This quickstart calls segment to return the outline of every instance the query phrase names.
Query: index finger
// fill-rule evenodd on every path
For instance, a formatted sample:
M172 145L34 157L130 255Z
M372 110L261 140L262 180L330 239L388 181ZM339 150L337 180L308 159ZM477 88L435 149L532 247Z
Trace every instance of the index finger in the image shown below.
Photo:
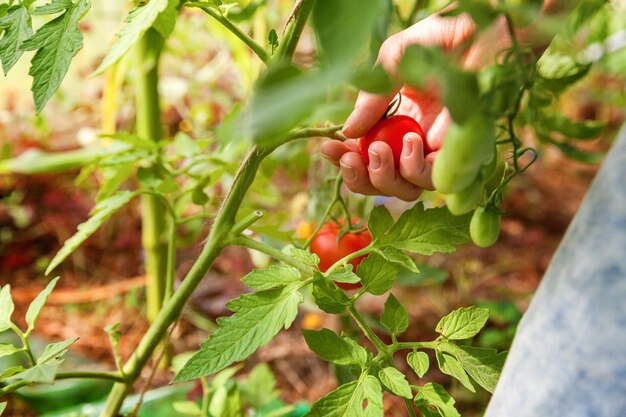
M387 95L380 95L369 93L364 91L360 91L353 111L344 124L342 132L347 138L359 138L369 131L383 116L390 102L400 89L399 87L391 93Z

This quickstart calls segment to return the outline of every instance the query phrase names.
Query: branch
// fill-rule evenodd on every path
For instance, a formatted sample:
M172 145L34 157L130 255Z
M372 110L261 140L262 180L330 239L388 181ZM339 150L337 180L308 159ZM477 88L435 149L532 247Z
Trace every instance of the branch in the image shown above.
M187 2L184 6L198 8L202 10L219 22L242 41L265 63L269 62L270 56L267 50L260 45L249 36L242 31L227 18L217 9L208 3L198 2Z
M276 51L276 57L291 59L294 53L307 20L313 9L316 0L298 0L295 5L294 9L290 15L283 34L283 37Z

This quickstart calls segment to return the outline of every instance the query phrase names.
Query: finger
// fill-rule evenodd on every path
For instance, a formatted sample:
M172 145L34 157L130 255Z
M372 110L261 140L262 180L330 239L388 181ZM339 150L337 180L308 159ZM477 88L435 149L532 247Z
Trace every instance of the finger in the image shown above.
M335 140L329 140L322 143L320 147L320 151L323 157L330 161L332 163L337 166L339 165L339 161L344 154L348 152L358 152L358 146L355 140L351 139L343 142Z
M359 154L354 152L348 152L343 155L340 160L340 166L344 182L350 190L356 193L367 195L377 195L381 193L371 184L367 167Z
M397 197L406 201L413 201L420 195L421 191L418 187L410 183L402 178L395 169L392 150L385 142L375 142L370 145L368 152L369 153L370 163L368 168L370 180L373 186L383 194Z
M400 175L409 182L414 185L425 188L431 185L430 179L424 177L424 167L425 163L424 154L424 142L420 136L415 133L407 133L404 137L402 144L402 155L400 158Z
M433 150L437 150L441 148L445 134L452 121L451 117L447 109L444 108L437 116L434 121L432 125L427 133L428 142L430 146Z
M359 138L369 131L381 118L384 114L389 104L399 89L398 88L388 95L377 95L362 91L359 93L355 108L344 124L342 131L345 136L349 138Z

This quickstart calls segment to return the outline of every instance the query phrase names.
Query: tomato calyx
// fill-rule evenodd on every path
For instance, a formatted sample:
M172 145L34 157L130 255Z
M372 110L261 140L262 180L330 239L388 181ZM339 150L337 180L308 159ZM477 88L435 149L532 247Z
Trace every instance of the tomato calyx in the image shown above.
M396 114L401 104L402 100L402 94L398 92L398 95L388 106L384 114L381 119L386 119Z

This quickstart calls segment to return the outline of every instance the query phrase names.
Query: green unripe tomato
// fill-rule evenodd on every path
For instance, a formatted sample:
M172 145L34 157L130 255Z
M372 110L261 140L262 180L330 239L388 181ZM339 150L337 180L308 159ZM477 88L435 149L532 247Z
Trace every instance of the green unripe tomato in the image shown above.
M470 186L458 193L448 194L446 197L446 203L450 212L455 215L461 215L470 212L481 200L483 193L483 184L481 179L479 176Z
M490 118L476 113L462 125L452 123L447 132L441 149L434 163L432 176L434 185L437 190L445 194L457 193L467 188L478 176L482 165L492 157L495 144L495 130L494 121Z
M472 240L477 246L485 248L494 244L499 236L500 230L500 214L492 210L488 210L484 207L478 207L475 211L470 222L470 235Z

